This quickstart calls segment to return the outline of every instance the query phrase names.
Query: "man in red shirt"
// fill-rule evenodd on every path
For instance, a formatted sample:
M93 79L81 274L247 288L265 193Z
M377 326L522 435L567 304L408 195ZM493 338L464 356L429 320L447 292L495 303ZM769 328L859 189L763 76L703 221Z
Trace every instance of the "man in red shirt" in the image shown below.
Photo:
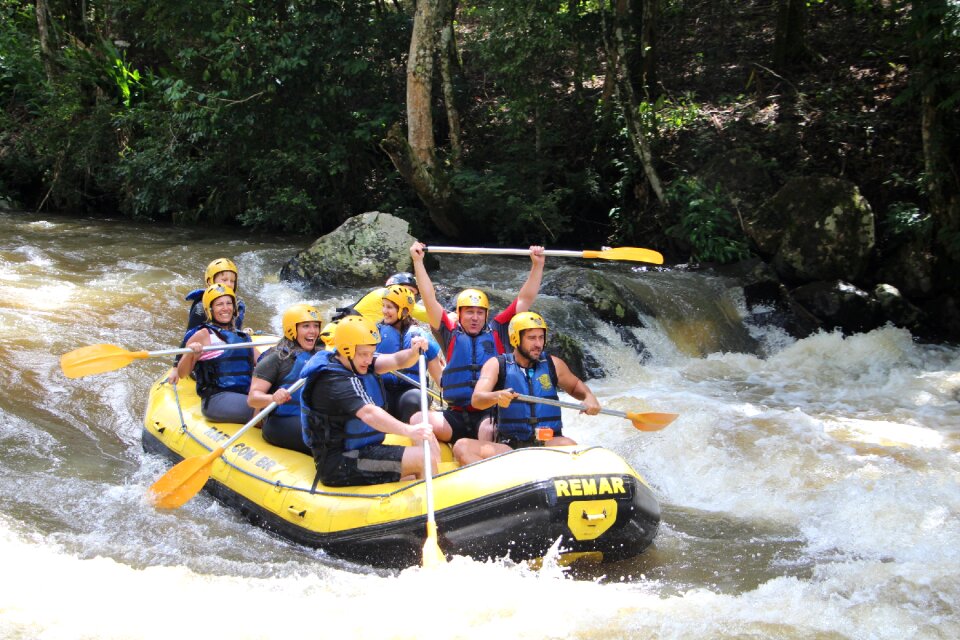
M509 344L507 329L510 320L516 314L530 309L537 295L542 279L545 259L543 246L530 246L531 268L526 281L511 304L493 318L489 317L490 305L486 294L476 289L466 289L457 296L455 320L445 311L438 300L431 280L423 263L425 245L417 241L410 248L416 278L431 327L437 333L447 360L441 380L443 396L449 408L441 414L431 413L430 420L438 440L454 443L454 456L460 459L457 441L466 438L484 441L493 441L492 411L473 408L470 401L481 367L489 359L506 352L505 345ZM420 420L419 413L411 417L412 424Z

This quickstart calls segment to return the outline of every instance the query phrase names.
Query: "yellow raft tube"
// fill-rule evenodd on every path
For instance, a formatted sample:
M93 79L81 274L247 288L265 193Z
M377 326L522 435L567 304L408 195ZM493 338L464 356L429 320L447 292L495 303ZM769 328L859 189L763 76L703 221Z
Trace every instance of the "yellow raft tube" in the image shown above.
M644 480L619 455L600 447L524 448L459 468L453 460L448 446L442 445L442 459L433 486L439 546L447 554L465 555L479 559L509 557L516 561L541 559L559 538L562 559L618 560L638 555L654 540L660 523L660 506ZM252 428L216 461L204 489L218 500L237 509L253 523L297 543L323 549L332 556L379 567L398 568L420 564L426 526L425 482L409 481L370 486L329 488L318 482L312 457L265 443L258 428ZM173 462L208 453L228 439L243 425L206 422L192 380L186 379L174 387L160 379L150 390L142 439L144 451L165 456ZM396 444L410 444L394 436L387 436Z

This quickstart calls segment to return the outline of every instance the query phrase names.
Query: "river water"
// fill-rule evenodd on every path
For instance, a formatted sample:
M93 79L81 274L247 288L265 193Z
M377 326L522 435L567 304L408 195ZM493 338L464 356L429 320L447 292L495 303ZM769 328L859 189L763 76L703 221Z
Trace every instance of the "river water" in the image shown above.
M58 368L60 354L91 343L110 343L132 350L177 347L188 308L181 296L199 285L206 262L223 254L238 262L248 326L277 332L281 309L305 296L325 313L358 297L358 289L304 294L277 280L278 268L310 239L244 236L77 218L0 213L0 561L0 638L154 638L214 636L236 638L490 638L960 638L960 348L918 344L904 331L890 327L846 338L826 332L797 342L774 329L757 329L733 287L708 275L671 271L629 270L638 288L650 289L670 312L625 336L646 348L644 359L612 326L562 319L602 362L610 375L589 382L603 405L623 410L679 412L679 419L660 433L639 432L617 417L565 415L566 430L580 442L604 445L623 456L648 479L662 503L664 521L654 547L628 562L570 569L548 561L540 568L458 557L436 570L383 571L336 561L258 530L203 494L174 512L157 513L144 500L145 489L169 467L140 450L140 433L148 386L166 369L163 359L140 360L115 372L69 381ZM453 287L473 285L514 292L526 275L524 259L442 256L435 278ZM536 307L559 319L569 305L544 297ZM754 344L741 352L724 344ZM550 258L548 269L571 262Z

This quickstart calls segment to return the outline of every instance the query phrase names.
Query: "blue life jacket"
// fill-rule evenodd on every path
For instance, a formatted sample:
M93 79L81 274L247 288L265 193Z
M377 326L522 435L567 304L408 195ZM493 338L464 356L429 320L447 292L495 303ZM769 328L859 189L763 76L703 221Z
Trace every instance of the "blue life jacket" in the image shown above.
M323 351L316 352L300 372L300 377L308 379L301 395L301 426L304 443L312 449L340 449L349 451L384 442L385 434L368 425L352 414L334 415L322 414L309 405L313 385L317 383L320 372L326 369L343 371L360 379L366 392L378 407L384 408L385 404L385 395L379 377L372 372L359 376L343 366L337 358L335 351Z
M500 372L495 390L510 388L519 393L536 397L557 400L557 374L551 358L544 352L531 368L526 369L517 364L512 353L496 357L500 366ZM560 407L538 403L527 403L515 400L506 408L499 408L498 431L499 436L528 442L534 438L536 428L541 427L552 428L558 433L562 428Z
M301 371L305 365L311 358L314 354L306 351L300 350L295 357L294 364L290 371L280 382L274 390L281 387L289 387L299 379ZM291 400L278 406L273 412L273 416L283 417L300 415L301 410L300 407L303 388L302 387L291 394Z
M402 333L395 327L380 321L377 326L380 332L381 340L376 349L378 354L392 354L411 347L411 339L418 336L425 337L428 341L428 346L425 355L426 361L432 361L439 355L440 346L429 332L415 325L410 327ZM384 373L381 378L387 390L392 393L413 387L409 384L391 373ZM411 378L418 379L420 370L417 365L400 370Z
M479 377L479 373L483 365L487 360L505 352L498 336L487 325L478 336L470 336L458 325L453 331L447 347L447 363L444 368L441 380L444 401L453 407L469 407L475 385Z
M229 391L246 394L249 392L253 369L252 349L231 349L214 358L206 360L197 360L193 369L198 396L205 398L220 392ZM224 343L235 344L252 342L250 336L244 333L205 323L201 326L219 337Z

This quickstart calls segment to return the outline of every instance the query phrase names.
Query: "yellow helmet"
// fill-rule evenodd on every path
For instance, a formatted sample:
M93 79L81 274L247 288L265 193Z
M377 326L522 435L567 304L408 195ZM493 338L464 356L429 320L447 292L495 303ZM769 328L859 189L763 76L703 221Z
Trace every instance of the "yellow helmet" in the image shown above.
M415 303L415 297L413 291L407 286L394 284L387 287L381 299L388 300L393 303L398 307L398 316L401 320L406 317L411 313Z
M327 324L322 328L319 336L325 347L331 350L335 347L334 341L337 325L337 321L334 321Z
M233 317L237 316L237 303L236 296L232 288L220 283L208 286L204 293L202 299L202 303L206 316L207 320L213 320L212 309L212 305L215 300L224 296L230 296L233 302Z
M521 332L525 330L539 328L544 330L544 338L546 338L547 325L544 320L539 314L527 311L516 314L510 321L508 327L508 335L510 346L517 348L520 344L521 336Z
M489 310L489 302L486 294L479 290L475 289L466 289L459 294L456 299L456 310L459 316L460 307L480 307Z
M226 258L218 258L209 263L205 272L205 281L208 286L214 284L213 279L219 272L229 271L234 273L236 277L235 285L237 290L239 283L239 275L238 270L234 262Z
M320 314L313 306L303 303L298 303L287 308L284 312L282 318L282 326L284 336L292 341L296 341L297 332L296 328L298 323L309 322L320 322Z
M370 320L362 316L346 316L337 323L334 339L336 351L350 359L354 358L357 345L377 345L380 341L380 335L376 325Z

